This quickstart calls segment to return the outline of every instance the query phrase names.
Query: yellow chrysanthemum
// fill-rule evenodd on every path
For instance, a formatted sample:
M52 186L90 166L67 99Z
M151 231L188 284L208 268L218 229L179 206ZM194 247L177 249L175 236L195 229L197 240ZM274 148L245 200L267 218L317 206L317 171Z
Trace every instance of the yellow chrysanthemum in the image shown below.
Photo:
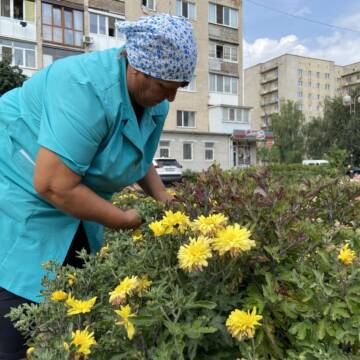
M166 233L166 229L162 222L163 221L155 221L149 224L149 228L151 229L156 237L164 235Z
M97 297L94 297L88 300L82 301L84 300L77 300L70 294L69 293L66 303L69 308L67 312L68 315L73 315L90 312L96 301Z
M261 325L258 321L262 319L262 316L256 314L256 308L255 306L250 314L249 309L247 312L237 309L233 310L226 321L226 325L228 330L232 337L236 338L238 341L242 341L244 339L252 338L255 333L255 326Z
M72 337L71 344L76 346L77 347L76 354L81 355L88 355L92 352L90 350L91 346L95 345L96 343L93 332L89 332L87 327L86 326L85 330L77 330L74 332L72 332Z
M129 319L131 317L137 316L131 312L131 308L129 304L125 306L121 306L120 310L115 310L115 311L121 318L121 320L116 322L117 325L121 325L124 326L127 332L127 335L130 340L132 339L135 333L135 328L133 324Z
M193 221L192 226L193 231L199 232L201 234L205 236L212 236L216 234L216 232L223 228L223 227L227 225L228 219L225 215L221 214L212 214L206 217L202 215L201 215L196 219Z
M100 258L105 258L107 257L109 252L109 248L108 245L104 245L106 246L103 246L100 250L98 254Z
M29 347L26 352L27 357L30 358L34 350L34 347Z
M70 351L70 347L68 343L67 342L63 342L63 346L66 351Z
M250 250L251 248L255 246L255 241L250 239L251 234L250 231L245 228L241 228L239 224L233 224L235 225L230 225L225 228L221 230L217 233L215 238L212 242L212 246L214 250L218 251L220 255L224 255L225 253L229 252L231 256L234 256L241 252Z
M201 271L204 266L205 268L208 264L207 258L208 259L212 257L210 243L209 239L203 236L201 236L196 239L191 237L189 244L181 246L178 252L179 267L187 271Z
M138 242L138 241L142 240L143 236L141 230L139 229L137 229L133 231L131 235L134 242Z
M150 287L152 283L152 281L148 279L148 277L149 276L145 275L141 277L138 282L137 292L141 295L147 291Z
M343 264L347 265L351 265L356 257L356 255L354 251L349 248L349 244L345 244L340 251L338 258Z
M56 301L63 301L67 299L68 295L66 292L62 291L54 291L51 295L51 300Z
M76 279L75 274L68 273L67 275L68 283L71 287L76 281Z
M164 216L162 220L162 224L167 229L165 230L166 234L175 234L177 231L182 234L187 230L190 224L190 221L188 216L183 213L179 211L175 212L175 213L171 211L166 211Z
M167 194L168 194L172 196L175 196L176 194L176 192L172 189L168 189L166 190Z
M124 303L125 302L128 295L131 296L137 289L139 283L139 279L135 276L131 276L133 277L125 277L120 283L113 291L109 293L110 297L109 302L114 305L119 305Z

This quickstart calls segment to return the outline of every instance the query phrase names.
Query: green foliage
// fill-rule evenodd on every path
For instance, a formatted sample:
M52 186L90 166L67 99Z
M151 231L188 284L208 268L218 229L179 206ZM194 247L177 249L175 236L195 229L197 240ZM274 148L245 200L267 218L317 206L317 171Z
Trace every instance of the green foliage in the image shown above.
M342 178L329 178L335 169L299 167L300 175L292 177L291 183L284 181L284 175L296 172L296 166L289 167L276 165L268 168L222 172L219 167L213 166L206 172L198 174L196 182L185 181L175 189L178 201L172 205L173 210L181 210L192 218L213 213L222 213L228 215L230 223L238 223L249 228L256 243L254 249L237 257L215 256L201 272L186 273L178 267L177 253L180 246L189 241L186 234L154 237L146 223L142 225L143 240L134 242L129 231L107 231L108 254L81 255L85 262L83 270L51 264L46 265L56 276L44 280L46 301L38 306L24 306L12 311L11 317L21 331L29 337L28 344L35 347L32 359L66 359L70 356L63 346L64 341L69 342L72 330L88 326L94 333L98 344L92 348L90 359L146 359L167 360L171 359L224 360L243 358L248 360L291 359L358 359L360 355L359 346L360 304L359 295L360 270L358 257L352 265L346 266L338 260L339 249L347 242L358 255L360 248L358 240L360 232L360 189L354 184ZM153 282L149 291L141 296L132 296L129 301L137 316L133 318L136 329L134 340L128 340L124 329L115 323L114 307L109 302L109 294L124 276L141 275L146 273ZM255 306L263 317L253 340L237 342L227 332L225 321L234 308L251 309ZM70 291L76 298L87 299L97 295L96 305L90 313L67 317L65 304L48 299L54 290ZM118 196L113 200L118 206L125 207L140 203L147 219L161 218L163 208L147 198L130 193ZM75 274L76 282L70 286L67 279L69 273Z
M21 86L24 81L26 80L26 76L22 74L22 70L17 66L11 66L11 60L10 62L8 58L4 60L0 61L0 96L4 94L6 92L16 87Z
M329 161L330 166L336 168L340 169L344 169L346 165L346 161L349 157L347 150L341 149L339 149L336 145L332 145L329 149L325 154L324 158Z
M280 113L271 116L271 125L275 143L272 151L274 156L282 163L296 163L301 162L304 150L304 140L303 131L304 117L301 111L297 109L294 102L288 100L287 102L283 101L281 102Z

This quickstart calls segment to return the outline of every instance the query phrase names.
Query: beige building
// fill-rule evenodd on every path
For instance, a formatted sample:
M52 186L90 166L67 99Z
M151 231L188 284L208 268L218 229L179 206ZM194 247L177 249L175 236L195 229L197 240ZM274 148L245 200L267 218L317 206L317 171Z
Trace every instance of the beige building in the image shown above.
M245 103L253 108L252 115L252 125L256 128L265 128L269 125L270 115L279 112L280 103L281 99L294 101L299 109L304 113L306 120L323 115L323 105L326 97L334 97L340 87L340 82L342 67L338 66L332 61L287 54L285 54L268 61L245 69Z
M360 84L360 62L355 63L351 64L342 67L339 92L343 95L347 95L351 94L356 91L358 91L356 95L360 95L360 90L359 92Z
M187 88L179 91L176 100L170 107L170 111L156 156L174 157L186 168L197 170L205 169L216 160L224 168L235 166L247 166L255 162L255 142L248 139L248 135L251 129L250 120L250 107L243 106L242 49L242 0L117 0L0 0L0 56L12 54L14 64L21 66L28 77L39 69L48 65L59 58L84 52L122 46L126 40L116 32L115 21L133 20L141 16L162 12L186 17L192 22L199 49L198 62L194 79Z

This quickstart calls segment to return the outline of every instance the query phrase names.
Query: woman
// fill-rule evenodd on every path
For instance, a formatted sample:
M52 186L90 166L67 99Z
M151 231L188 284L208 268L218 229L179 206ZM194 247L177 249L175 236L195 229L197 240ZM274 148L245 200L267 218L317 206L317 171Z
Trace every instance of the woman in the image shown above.
M161 202L171 200L153 166L152 161L168 110L168 101L174 101L178 87L186 86L192 78L196 64L197 51L191 25L186 19L163 14L141 18L135 22L118 23L118 30L127 36L125 49L112 49L62 59L36 74L20 88L15 89L0 97L0 359L18 359L24 356L24 339L17 333L8 319L4 317L11 307L26 302L40 302L41 280L45 273L41 265L51 259L64 264L80 265L75 255L76 251L84 247L93 252L101 247L103 226L115 229L135 228L142 222L136 210L121 211L109 202L112 194L136 182L150 195Z

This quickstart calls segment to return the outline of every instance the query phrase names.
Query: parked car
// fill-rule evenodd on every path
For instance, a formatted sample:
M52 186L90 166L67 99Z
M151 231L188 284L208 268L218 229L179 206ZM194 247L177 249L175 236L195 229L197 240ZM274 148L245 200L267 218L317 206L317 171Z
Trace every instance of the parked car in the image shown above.
M154 158L153 160L153 164L157 172L160 176L161 179L165 182L177 181L181 180L182 176L182 166L176 159L172 158Z
M303 160L302 163L304 165L328 165L330 161L321 159L316 159L314 160Z
M347 175L351 178L358 178L360 175L360 168L358 167L351 167L347 169L346 175Z

